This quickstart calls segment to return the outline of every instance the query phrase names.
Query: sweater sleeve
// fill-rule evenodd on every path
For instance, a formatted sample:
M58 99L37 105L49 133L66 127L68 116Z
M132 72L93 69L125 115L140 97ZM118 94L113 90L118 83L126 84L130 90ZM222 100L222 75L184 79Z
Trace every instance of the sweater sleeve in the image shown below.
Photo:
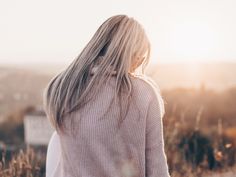
M162 120L164 112L163 99L162 101L161 95L158 94L160 93L156 93L152 98L151 102L150 100L147 116L146 123L146 140L145 157L146 177L170 177L168 170L167 160L166 157L164 149L163 130L163 125Z

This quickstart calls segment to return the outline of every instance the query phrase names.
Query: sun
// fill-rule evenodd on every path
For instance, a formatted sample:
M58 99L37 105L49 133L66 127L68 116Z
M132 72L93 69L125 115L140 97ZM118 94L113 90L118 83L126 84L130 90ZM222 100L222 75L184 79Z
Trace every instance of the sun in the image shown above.
M178 57L182 57L189 61L204 59L206 60L213 54L217 43L217 39L216 34L214 30L209 24L199 23L184 23L180 24L176 24L170 37L171 40L170 47L175 55Z

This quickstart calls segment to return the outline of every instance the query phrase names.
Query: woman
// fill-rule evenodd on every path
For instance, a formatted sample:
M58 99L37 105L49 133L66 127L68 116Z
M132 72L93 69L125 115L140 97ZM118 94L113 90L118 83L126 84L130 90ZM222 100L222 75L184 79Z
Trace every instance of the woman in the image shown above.
M52 79L46 88L44 95L44 106L47 116L56 130L50 142L48 151L47 168L47 174L53 177L146 177L169 177L168 168L164 149L162 119L164 112L163 102L157 87L151 79L144 75L144 70L149 61L150 55L150 44L144 30L140 24L134 19L125 15L117 15L109 18L100 26L92 38L79 55L68 67ZM135 73L142 66L142 74Z

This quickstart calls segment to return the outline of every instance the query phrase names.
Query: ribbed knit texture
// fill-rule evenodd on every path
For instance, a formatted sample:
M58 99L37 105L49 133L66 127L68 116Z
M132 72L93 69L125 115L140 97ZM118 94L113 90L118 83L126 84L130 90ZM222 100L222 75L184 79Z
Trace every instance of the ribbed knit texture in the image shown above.
M117 125L118 121L117 115L119 110L117 105L111 103L115 90L115 79L112 79L110 83L100 91L95 100L91 102L74 114L74 124L73 122L75 137L70 132L71 124L67 123L68 132L65 134L58 133L60 138L62 152L62 156L59 164L53 177L169 177L167 162L164 150L163 133L163 127L162 120L163 114L161 110L161 97L153 88L150 84L141 78L136 77L132 79L134 95L128 112L126 117L122 123L119 130ZM108 106L112 106L110 110L104 117L103 112L107 110ZM82 119L79 121L79 116Z

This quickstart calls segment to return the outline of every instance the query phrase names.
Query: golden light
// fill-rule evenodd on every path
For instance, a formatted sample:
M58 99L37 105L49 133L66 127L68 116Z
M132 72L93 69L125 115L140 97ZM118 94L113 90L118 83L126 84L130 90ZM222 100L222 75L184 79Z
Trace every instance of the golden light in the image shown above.
M208 24L192 22L188 22L180 24L176 24L172 34L171 34L170 38L172 42L170 44L173 51L176 56L182 57L188 60L192 60L206 59L210 57L213 54L218 42L218 38L215 30Z

